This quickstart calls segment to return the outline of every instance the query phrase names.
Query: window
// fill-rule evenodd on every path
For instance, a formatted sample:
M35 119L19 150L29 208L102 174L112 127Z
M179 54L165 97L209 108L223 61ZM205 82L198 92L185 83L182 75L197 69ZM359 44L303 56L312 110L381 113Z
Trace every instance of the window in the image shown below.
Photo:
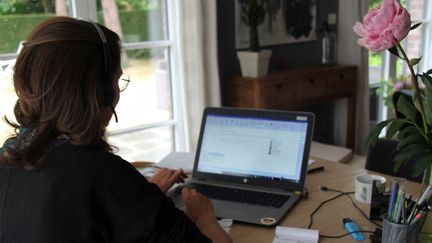
M401 60L388 52L373 53L369 52L369 83L371 98L370 106L371 118L371 125L394 115L394 109L391 103L391 97L386 95L393 93L393 82L404 82L409 80L407 67ZM410 31L409 35L402 43L403 46L407 53L408 57L412 58L421 56L422 60L417 70L421 72L426 71L432 67L432 50L431 35L432 27L431 22L432 6L430 1L426 0L406 0L400 2L407 8L411 15L412 24L422 22L421 26L414 30ZM371 7L377 4L377 0L371 2Z
M57 15L67 15L70 9L69 4L66 0L62 1L55 0L41 1L17 1L11 0L0 3L0 60L0 115L3 119L5 115L13 121L13 108L17 98L12 83L13 68L21 42L26 36L37 24L50 17ZM6 138L12 134L12 130L1 118L0 125L0 144L2 144Z
M158 161L172 150L187 150L182 113L180 85L176 74L178 69L176 36L174 23L177 15L175 1L159 0L74 0L66 1L52 0L49 14L41 11L42 7L32 12L30 16L41 21L56 14L56 4L63 2L66 10L71 16L88 18L98 21L119 34L123 41L123 48L122 63L123 73L129 75L131 80L129 86L121 95L120 101L116 109L119 119L119 124L112 120L107 129L108 141L119 149L117 153L129 161ZM11 68L15 58L17 45L22 38L36 25L36 21L27 20L25 24L18 25L14 30L6 29L9 33L1 36L10 36L15 30L23 34L4 45L0 44L0 58L2 66L0 89L2 99L0 113L12 117L11 110L16 99L11 82ZM25 22L14 12L0 15L1 23L11 21L10 19L17 18L17 22ZM0 128L1 143L4 139L7 127L2 121ZM45 1L24 1L22 5L30 5L34 2L47 2ZM9 1L13 3L22 1Z

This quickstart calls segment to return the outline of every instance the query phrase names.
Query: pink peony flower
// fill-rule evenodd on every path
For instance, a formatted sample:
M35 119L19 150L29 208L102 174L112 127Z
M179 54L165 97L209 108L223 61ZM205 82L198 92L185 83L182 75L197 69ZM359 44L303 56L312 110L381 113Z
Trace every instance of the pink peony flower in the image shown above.
M404 83L400 82L395 82L397 83L394 83L393 87L394 91L402 91L400 90L404 89Z
M363 18L363 23L358 22L354 25L353 29L360 37L358 44L372 51L378 52L393 47L406 37L410 29L411 20L410 19L410 15L405 8L400 5L399 0L386 0L381 4L375 9L370 10Z

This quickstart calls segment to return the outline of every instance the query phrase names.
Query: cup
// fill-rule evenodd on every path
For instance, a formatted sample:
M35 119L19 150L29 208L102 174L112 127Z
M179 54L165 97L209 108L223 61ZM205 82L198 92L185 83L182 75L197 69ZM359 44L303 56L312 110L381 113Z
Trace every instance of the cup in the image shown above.
M378 182L378 189L383 192L385 188L386 178L382 176L377 175L363 174L363 175L356 176L354 186L355 184L355 199L360 202L365 203L371 203L373 181L376 180L380 182L379 184Z
M414 243L418 242L418 235L420 228L420 224L421 220L420 220L408 225L404 224L399 224L393 223L388 220L388 216L387 213L383 215L383 219L382 228L383 228L382 235L382 243Z

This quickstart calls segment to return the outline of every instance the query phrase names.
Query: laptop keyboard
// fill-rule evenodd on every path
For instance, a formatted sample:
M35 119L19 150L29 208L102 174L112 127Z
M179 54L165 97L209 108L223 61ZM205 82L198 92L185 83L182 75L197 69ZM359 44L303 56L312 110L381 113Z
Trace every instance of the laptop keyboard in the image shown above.
M238 202L252 204L256 205L269 206L279 208L289 199L289 195L284 195L271 193L261 192L239 189L233 188L221 187L203 184L194 184L194 187L197 191L210 198L222 200Z

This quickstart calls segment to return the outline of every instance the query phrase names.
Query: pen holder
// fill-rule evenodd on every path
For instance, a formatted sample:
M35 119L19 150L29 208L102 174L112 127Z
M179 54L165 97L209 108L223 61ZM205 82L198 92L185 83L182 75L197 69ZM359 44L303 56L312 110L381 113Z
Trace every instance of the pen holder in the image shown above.
M418 242L418 235L420 228L420 220L414 223L409 225L403 224L397 224L389 221L387 213L383 215L382 232L382 243L414 243Z

